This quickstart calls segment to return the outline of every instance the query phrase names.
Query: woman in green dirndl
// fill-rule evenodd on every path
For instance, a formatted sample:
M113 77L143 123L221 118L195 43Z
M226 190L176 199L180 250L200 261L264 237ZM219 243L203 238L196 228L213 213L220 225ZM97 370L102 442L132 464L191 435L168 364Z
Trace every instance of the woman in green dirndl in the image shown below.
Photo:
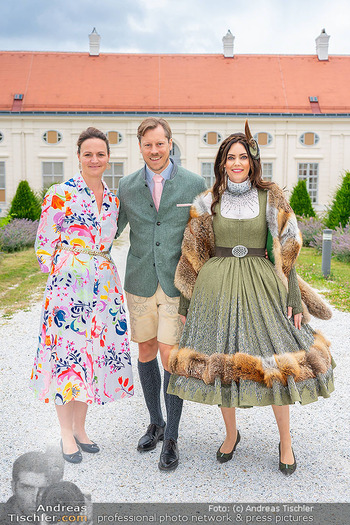
M321 333L314 331L309 324L310 314L322 319L330 319L330 309L314 291L296 274L295 264L302 242L296 218L282 191L275 183L264 181L261 176L260 152L246 122L245 133L234 133L222 142L215 160L215 182L213 188L198 196L191 207L190 221L184 233L181 258L175 276L175 283L182 295L180 310L185 324L179 348L174 348L169 359L169 366L172 373L168 392L183 399L220 406L226 429L226 437L217 452L217 459L221 464L231 459L241 436L236 426L236 407L272 406L280 435L279 454L279 469L286 475L292 474L297 467L291 441L289 417L289 405L298 402L306 404L317 400L319 396L328 397L333 390L333 373L334 363L329 350L330 344Z

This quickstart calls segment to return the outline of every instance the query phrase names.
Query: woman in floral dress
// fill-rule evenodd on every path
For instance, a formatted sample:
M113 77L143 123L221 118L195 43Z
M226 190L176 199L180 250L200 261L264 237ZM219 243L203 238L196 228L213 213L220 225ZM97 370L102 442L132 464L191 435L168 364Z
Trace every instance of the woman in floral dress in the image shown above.
M32 374L31 387L39 399L47 403L50 399L54 401L61 429L61 443L63 458L72 463L79 463L82 459L81 450L95 454L100 448L87 437L85 423L88 405L94 402L101 405L115 400L133 395L133 381L122 286L110 252L117 228L119 201L102 180L102 176L108 165L110 152L107 138L101 131L90 127L80 135L77 143L80 172L66 182L52 186L45 196L35 245L37 255L42 271L50 273L46 288L40 326L39 343Z

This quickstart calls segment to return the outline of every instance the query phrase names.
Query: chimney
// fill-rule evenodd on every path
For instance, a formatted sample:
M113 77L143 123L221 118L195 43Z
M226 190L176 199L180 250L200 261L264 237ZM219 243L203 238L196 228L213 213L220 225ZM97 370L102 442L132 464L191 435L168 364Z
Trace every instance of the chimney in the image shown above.
M321 34L315 39L316 43L316 52L319 60L328 60L328 52L329 40L330 36L326 34L326 33L325 29L322 29Z
M99 34L97 32L95 26L92 31L89 35L89 55L92 56L99 56L100 50L100 42L101 38Z
M230 31L229 29L227 33L222 39L223 43L224 57L234 57L234 40L235 38Z

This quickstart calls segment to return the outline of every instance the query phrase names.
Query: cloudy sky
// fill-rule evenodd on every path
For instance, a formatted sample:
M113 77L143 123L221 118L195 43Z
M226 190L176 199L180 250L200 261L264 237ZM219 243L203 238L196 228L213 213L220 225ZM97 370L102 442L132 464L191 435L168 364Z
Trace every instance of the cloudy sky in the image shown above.
M88 51L88 35L95 26L101 37L101 52L172 53L222 53L222 36L230 29L235 38L235 53L242 53L315 54L315 39L324 27L330 36L329 54L350 54L350 0L143 0L13 0L0 0L1 13L0 28L0 50Z

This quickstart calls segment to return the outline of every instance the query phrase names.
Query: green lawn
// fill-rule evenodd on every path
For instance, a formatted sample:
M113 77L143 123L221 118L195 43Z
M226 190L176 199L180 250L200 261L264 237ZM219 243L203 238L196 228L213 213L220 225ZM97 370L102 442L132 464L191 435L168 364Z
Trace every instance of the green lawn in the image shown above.
M329 278L325 279L322 274L321 268L322 262L322 255L312 248L302 248L301 252L298 259L296 267L298 274L309 284L313 287L321 291L325 298L334 306L339 310L343 311L350 312L350 264L342 262L332 259L331 264L331 273Z
M18 310L27 309L42 297L48 274L41 273L33 248L14 253L0 255L0 308L3 316L10 317ZM331 276L327 279L323 278L321 270L322 256L313 248L303 248L299 257L297 265L297 270L301 277L313 287L321 291L330 303L340 310L350 312L350 264L340 262L332 259L331 268Z
M13 313L19 310L28 308L42 297L48 275L41 272L33 248L13 253L5 253L0 255L0 307L2 315L6 317L11 317Z

